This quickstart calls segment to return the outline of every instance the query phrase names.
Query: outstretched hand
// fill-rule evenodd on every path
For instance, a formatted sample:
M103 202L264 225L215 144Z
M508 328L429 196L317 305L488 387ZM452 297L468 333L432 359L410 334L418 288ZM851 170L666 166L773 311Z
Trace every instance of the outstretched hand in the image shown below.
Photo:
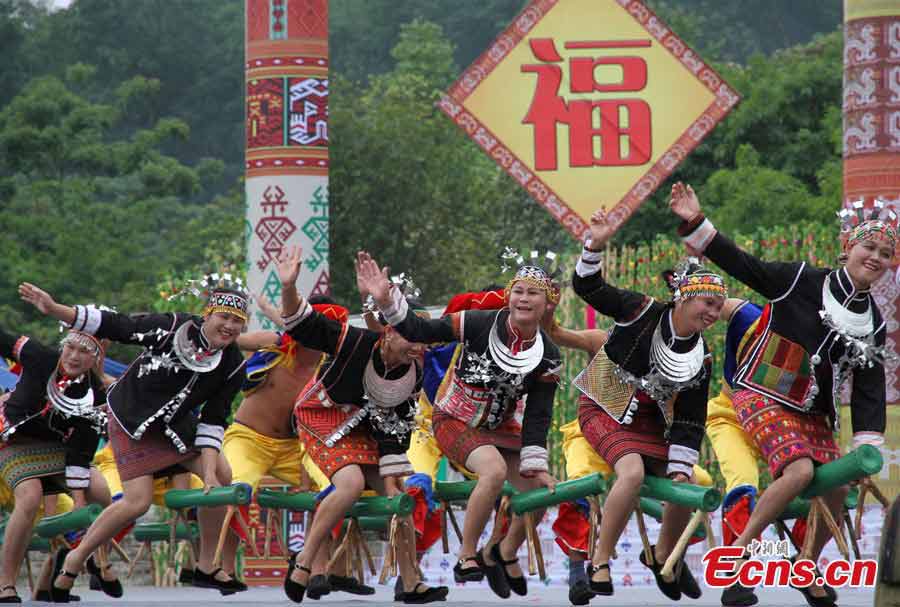
M390 293L392 284L388 276L389 268L380 268L375 260L365 251L359 251L354 263L356 272L358 289L363 298L371 294L380 307L386 307L390 305L391 301Z
M605 209L599 209L591 215L589 222L589 230L591 242L590 247L594 250L601 250L611 238L615 232L615 228L609 221Z
M18 290L21 299L26 302L31 304L43 314L48 314L52 307L56 303L49 294L31 283L26 282L19 285Z
M299 275L302 264L301 246L294 246L292 247L284 247L281 252L278 259L277 269L279 278L283 286L294 286Z
M690 185L685 186L682 182L677 182L672 187L669 206L673 213L685 221L691 221L701 213L700 201Z

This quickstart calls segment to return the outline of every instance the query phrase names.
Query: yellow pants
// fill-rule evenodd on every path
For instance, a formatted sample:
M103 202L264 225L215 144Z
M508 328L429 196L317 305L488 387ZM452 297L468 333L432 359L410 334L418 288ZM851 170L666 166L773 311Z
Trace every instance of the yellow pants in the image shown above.
M109 443L96 452L93 462L105 479L109 488L113 500L119 499L124 491L111 447ZM174 488L171 477L155 479L152 503L159 506L164 506L164 496L167 491ZM190 489L202 489L204 485L201 479L192 473L190 479Z
M577 418L559 428L563 438L562 450L566 463L566 473L568 479L580 478L589 474L599 473L608 479L614 472L611 468L594 450L582 434L579 423ZM710 474L698 465L694 465L693 470L697 484L704 486L713 486L713 480Z
M232 469L232 482L236 483L240 482L249 484L256 491L262 478L271 475L294 487L301 485L301 470L305 469L309 475L314 491L322 490L331 484L328 479L307 455L304 446L295 438L279 439L260 434L249 427L239 423L232 423L225 432L223 444L223 453Z
M762 457L752 438L747 435L737 418L730 396L730 392L726 387L719 394L708 401L706 431L716 455L723 476L726 482L726 493L741 485L749 485L758 489L759 485L758 461Z

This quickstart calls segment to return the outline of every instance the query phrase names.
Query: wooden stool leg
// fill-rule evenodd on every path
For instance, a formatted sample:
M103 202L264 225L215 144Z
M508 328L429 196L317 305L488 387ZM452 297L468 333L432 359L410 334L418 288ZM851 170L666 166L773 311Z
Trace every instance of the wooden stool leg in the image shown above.
M851 547L853 551L855 560L859 560L861 558L861 554L858 542L858 539L854 531L853 521L852 521L848 510L845 508L843 512L843 523L847 528L848 535L850 539Z
M819 504L816 499L811 500L809 513L807 519L807 527L805 539L801 553L798 557L798 560L803 559L809 559L812 552L813 541L819 522L818 508Z
M535 551L535 546L533 524L533 512L527 512L522 515L524 522L526 534L527 557L528 565L528 571L529 575L535 575L537 572L537 561Z
M265 512L266 520L264 530L264 553L263 557L267 560L270 559L271 553L272 516L273 510L274 509L267 508Z
M148 542L143 542L139 547L138 551L135 555L131 562L126 576L126 580L130 580L133 574L137 564L144 552L148 547Z
M705 531L707 542L707 549L711 550L717 546L716 539L712 526L710 522L709 514L705 513L703 520L704 531Z
M648 536L642 510L640 506L640 502L638 501L635 511L639 532L642 542L645 560L648 564L654 562L654 556L652 552L652 548Z
M859 493L857 503L855 522L854 528L856 537L861 537L862 529L862 519L864 512L864 506L868 491L868 486L864 483L860 483Z
M131 561L124 549L121 546L115 539L110 540L110 544L113 549L119 556L125 564L130 564Z
M692 516L687 526L680 536L674 548L665 563L660 573L664 578L669 579L673 574L674 568L684 554L691 537L702 522L706 514L701 510L697 510Z
M379 584L385 584L390 577L395 567L396 557L396 546L398 526L398 518L395 514L391 520L388 537L388 543L384 559L381 573L379 577Z
M231 519L234 517L236 508L235 506L229 505L226 510L226 514L220 532L216 548L214 555L213 566L214 569L220 566L220 563L224 546L225 539L228 532Z
M288 547L285 543L285 540L282 532L282 528L280 520L281 515L281 511L276 511L272 521L273 525L273 529L274 541L277 545L280 551L282 556L287 556L289 553Z
M542 581L546 579L546 572L540 539L537 529L537 524L539 523L533 513L528 513L526 520L527 529L530 534L530 540L528 534L526 534L527 541L532 546L533 554L537 567L537 573Z
M448 554L449 552L448 523L448 510L450 506L447 502L443 502L443 507L441 515L441 529L442 551L443 554Z
M459 542L462 542L462 535L461 530L452 509L448 503L447 505L446 514L452 526L457 537Z

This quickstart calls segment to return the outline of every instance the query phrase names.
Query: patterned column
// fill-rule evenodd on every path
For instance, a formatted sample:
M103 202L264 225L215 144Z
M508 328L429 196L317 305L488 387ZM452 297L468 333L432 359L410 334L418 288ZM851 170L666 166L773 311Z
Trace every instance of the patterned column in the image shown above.
M863 198L867 207L877 198L882 199L900 215L900 4L895 0L845 0L843 113L844 119L843 152L844 206ZM888 345L900 354L900 268L894 267L872 290L888 326ZM881 477L882 488L894 496L900 491L900 468L896 464L894 454L900 454L900 407L889 407L885 464ZM900 371L897 362L889 362L886 369L888 404L900 404ZM850 421L849 410L843 413L844 438L849 434Z
M284 246L301 245L304 259L299 285L302 295L329 292L328 252L328 0L246 0L246 181L248 261L248 281L252 291L280 305L280 288L275 261ZM272 328L272 324L254 306L251 329Z

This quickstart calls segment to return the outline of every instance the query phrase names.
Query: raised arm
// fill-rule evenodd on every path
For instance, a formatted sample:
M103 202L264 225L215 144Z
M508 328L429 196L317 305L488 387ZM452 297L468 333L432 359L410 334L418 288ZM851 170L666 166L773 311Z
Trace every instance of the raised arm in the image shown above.
M43 314L61 321L71 326L76 322L76 308L57 303L49 294L38 287L30 283L24 282L19 285L18 290L21 299L31 304Z
M394 287L388 277L388 268L380 268L367 252L359 252L356 261L357 282L360 292L371 294L386 320L407 340L419 343L443 343L461 339L461 314L452 314L436 320L421 318L412 311L398 289Z
M301 260L299 247L295 247L283 253L279 260L278 271L282 286L282 318L286 331L297 343L306 348L335 355L345 336L355 335L357 338L363 330L340 323L317 312L296 290L296 281L300 268Z
M643 294L615 287L607 283L602 276L602 252L614 231L603 210L598 210L590 217L590 234L577 264L573 278L573 289L582 299L600 313L611 317L618 322L627 322L635 318L648 308L653 301Z
M699 200L692 188L681 183L673 185L669 208L683 221L678 230L686 246L705 255L730 275L770 300L777 300L788 294L799 279L805 263L768 262L761 260L737 246L734 242L719 232L710 221L702 213Z

